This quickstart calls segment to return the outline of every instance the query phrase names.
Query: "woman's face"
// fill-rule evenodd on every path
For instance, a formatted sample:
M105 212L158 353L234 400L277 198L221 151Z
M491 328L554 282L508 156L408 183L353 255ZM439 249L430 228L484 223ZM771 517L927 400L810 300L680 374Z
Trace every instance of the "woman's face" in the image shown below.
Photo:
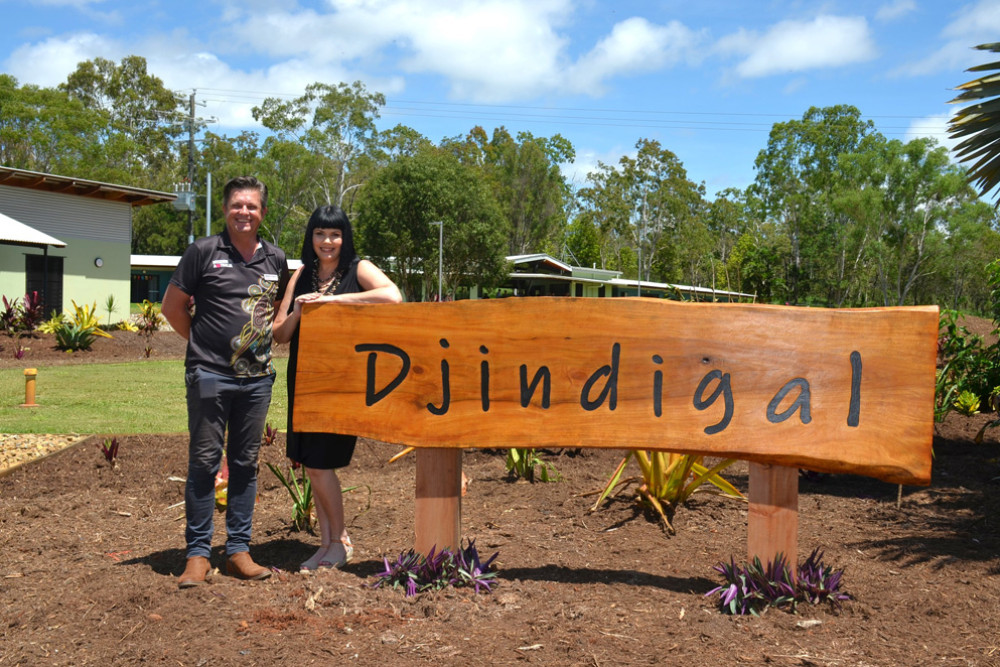
M313 232L312 239L314 251L321 262L339 261L339 255L343 240L343 234L342 230L334 228L316 228Z

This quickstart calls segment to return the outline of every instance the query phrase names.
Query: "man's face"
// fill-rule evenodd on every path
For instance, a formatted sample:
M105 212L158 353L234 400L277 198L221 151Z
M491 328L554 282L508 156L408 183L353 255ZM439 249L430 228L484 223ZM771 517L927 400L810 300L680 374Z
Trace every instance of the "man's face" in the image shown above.
M256 236L266 210L261 205L261 193L255 189L233 191L226 205L226 220L227 228L231 237L244 236Z

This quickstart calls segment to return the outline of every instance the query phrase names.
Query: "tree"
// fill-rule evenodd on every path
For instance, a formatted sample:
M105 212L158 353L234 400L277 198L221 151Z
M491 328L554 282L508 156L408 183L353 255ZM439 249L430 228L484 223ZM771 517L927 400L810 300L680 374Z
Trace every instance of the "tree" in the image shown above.
M350 85L343 83L336 85L317 83L307 86L304 95L291 101L268 97L259 107L254 107L252 112L255 119L284 139L294 138L320 158L314 184L321 192L320 198L325 202L331 203L350 211L351 205L344 200L348 194L362 185L362 181L356 177L358 162L365 154L375 154L380 136L374 124L386 99L381 93L369 93L362 82L357 81Z
M95 177L94 171L102 162L104 156L99 137L105 132L106 119L56 89L39 87L31 85L20 86L15 78L6 74L0 74L0 163L16 168L66 174L87 178Z
M413 155L396 158L367 183L358 202L357 229L360 247L392 276L403 291L408 301L420 300L422 294L435 294L438 269L438 230L430 223L443 221L445 291L452 294L459 285L494 287L502 281L506 272L505 249L509 228L488 186L476 168L461 164L453 153L436 148L423 148Z
M134 185L150 185L152 180L172 180L164 174L177 166L176 139L187 130L188 115L183 111L183 99L164 86L162 80L148 73L145 58L132 55L123 58L120 64L103 58L82 62L59 88L71 98L108 119L100 142L104 145L105 161L99 168L102 180Z
M980 193L984 194L994 189L1000 182L1000 74L993 73L977 78L958 87L962 92L950 103L963 103L983 100L959 110L950 121L949 134L954 139L963 139L954 150L960 161L974 162L968 173L969 180L978 184ZM995 72L1000 70L1000 60L971 68L968 72ZM1000 53L1000 41L976 46L980 50ZM996 202L1000 205L1000 191Z
M579 193L585 211L601 230L603 238L612 246L617 266L612 267L632 273L644 281L682 275L690 264L686 251L692 249L688 242L694 219L701 214L704 204L704 186L690 181L680 160L656 141L641 139L636 143L637 157L622 156L618 168L599 163L597 169L588 176L589 185ZM626 261L633 255L637 263L627 266Z
M879 222L875 232L877 241L871 246L876 280L881 291L883 305L904 305L918 281L929 275L930 259L935 239L947 225L948 219L959 211L963 202L972 198L973 193L966 183L964 173L950 162L945 148L936 146L933 139L921 138L905 143L895 140L884 143L883 169L870 175L883 182Z
M843 302L845 273L851 253L850 240L854 238L849 221L834 208L833 201L843 189L855 187L846 182L839 168L840 156L858 151L867 137L876 132L873 123L861 119L860 111L853 106L839 105L825 108L811 107L801 119L775 124L770 133L767 148L760 152L755 162L757 176L750 192L762 202L764 220L773 220L788 237L791 263L785 270L789 292L786 299L796 303L811 300L834 304Z

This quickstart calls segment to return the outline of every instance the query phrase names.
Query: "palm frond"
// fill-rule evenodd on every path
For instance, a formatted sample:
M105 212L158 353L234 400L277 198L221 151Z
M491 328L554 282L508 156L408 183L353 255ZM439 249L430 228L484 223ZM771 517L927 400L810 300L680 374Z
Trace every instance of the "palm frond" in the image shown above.
M949 122L949 136L953 139L962 139L955 150L956 157L962 162L974 162L967 172L968 180L979 188L981 195L989 192L1000 184L1000 73L991 73L965 83L956 88L962 92L949 103L969 103L978 100L986 100L965 107L958 111ZM1000 61L975 66L966 71L973 72L992 72L1000 69ZM1000 53L1000 41L976 46L980 50ZM996 205L1000 205L999 197Z

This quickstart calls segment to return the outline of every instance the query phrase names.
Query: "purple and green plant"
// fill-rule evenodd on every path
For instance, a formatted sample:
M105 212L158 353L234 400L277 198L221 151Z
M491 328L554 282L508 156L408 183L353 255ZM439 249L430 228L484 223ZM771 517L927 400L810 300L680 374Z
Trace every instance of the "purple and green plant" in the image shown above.
M823 552L816 548L810 555L798 568L797 589L806 602L816 605L828 602L836 609L840 608L842 602L851 599L850 595L840 590L841 581L843 577L843 570L835 570L831 567L823 564Z
M732 557L729 563L722 562L712 568L723 576L725 582L706 593L706 597L717 595L720 610L735 615L759 615L771 607L781 608L795 612L799 603L805 602L816 605L828 602L836 609L851 596L840 589L843 576L843 570L836 571L822 562L823 552L816 548L797 570L797 577L793 579L786 557L780 553L764 565L757 556L749 563L737 564Z
M416 553L413 549L403 552L391 563L387 557L383 557L385 569L376 575L376 580L370 585L373 589L385 585L403 589L408 598L421 592L449 587L472 587L476 593L491 592L496 585L496 569L491 565L500 553L495 553L483 563L472 539L467 544L456 551L446 548L439 551L433 546L426 557Z
M117 460L119 448L119 442L116 436L109 439L105 438L102 444L98 445L102 452L106 460L110 463L112 468L117 468Z
M269 446L275 444L278 433L278 429L274 428L267 422L262 439L262 446Z

